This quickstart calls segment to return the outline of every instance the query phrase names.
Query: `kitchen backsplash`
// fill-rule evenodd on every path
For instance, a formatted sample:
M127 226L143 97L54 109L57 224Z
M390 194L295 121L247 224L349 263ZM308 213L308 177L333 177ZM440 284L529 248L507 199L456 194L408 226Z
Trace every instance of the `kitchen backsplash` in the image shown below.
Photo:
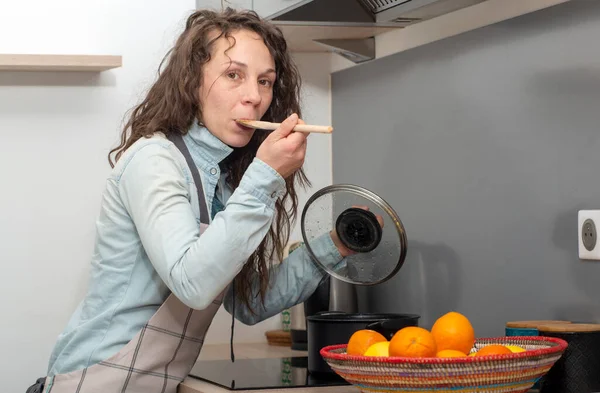
M479 335L502 335L506 321L528 319L563 319L600 322L600 262L579 261L577 249L577 212L581 209L600 209L600 51L596 50L600 33L600 1L574 1L335 73L332 79L333 153L333 183L355 183L377 192L395 208L407 229L409 242L406 262L395 278L379 286L358 289L361 311L414 312L422 315L421 325L429 327L438 316L452 309L470 316Z

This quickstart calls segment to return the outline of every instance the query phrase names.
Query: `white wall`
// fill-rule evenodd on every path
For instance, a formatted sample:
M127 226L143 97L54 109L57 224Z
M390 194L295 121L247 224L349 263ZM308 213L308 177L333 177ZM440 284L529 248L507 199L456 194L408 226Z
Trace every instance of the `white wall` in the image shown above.
M110 169L106 159L107 151L115 145L125 111L137 102L154 77L159 62L195 4L194 0L161 1L131 0L124 2L113 0L86 2L71 0L44 1L34 0L23 3L3 1L0 17L0 53L115 54L123 55L123 68L99 74L0 72L0 167L3 191L0 195L0 260L4 266L0 294L3 300L0 334L2 391L20 392L45 373L48 357L55 340L86 290L90 255L93 247L94 225L106 176ZM332 59L328 54L302 54L298 59L305 81L304 100L306 121L323 124L330 123L328 70ZM330 136L312 135L310 139L306 168L316 190L331 182ZM255 326L236 325L236 342L264 340L264 330L280 327L278 317ZM222 310L212 325L207 342L228 342L230 319Z
M158 63L181 26L186 13L194 8L194 0L181 0L168 2L139 0L108 0L88 2L73 0L42 1L34 0L25 2L2 2L0 17L0 53L112 54L123 55L124 68L100 74L52 73L0 73L0 165L3 184L0 200L1 221L0 226L0 258L4 267L0 292L3 302L0 332L2 391L20 392L45 373L48 357L54 341L84 293L94 235L94 224L105 179L110 169L106 157L108 150L115 144L124 112L139 99L140 93L155 75Z

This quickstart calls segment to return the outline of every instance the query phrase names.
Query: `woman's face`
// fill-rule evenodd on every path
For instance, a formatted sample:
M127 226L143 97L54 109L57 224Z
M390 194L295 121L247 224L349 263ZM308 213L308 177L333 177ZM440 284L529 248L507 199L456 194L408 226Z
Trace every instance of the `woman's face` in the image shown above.
M252 137L254 130L240 125L234 120L239 119L260 120L271 104L276 73L274 60L260 36L254 32L246 30L241 30L232 34L235 42L222 36L215 44L211 59L203 68L203 82L200 88L200 102L202 110L202 119L204 124L212 134L231 147L244 147Z

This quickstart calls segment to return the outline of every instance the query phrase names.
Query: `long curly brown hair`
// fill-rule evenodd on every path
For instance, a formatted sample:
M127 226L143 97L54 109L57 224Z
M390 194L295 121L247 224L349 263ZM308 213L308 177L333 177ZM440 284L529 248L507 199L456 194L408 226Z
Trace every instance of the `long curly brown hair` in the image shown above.
M143 137L150 137L156 132L185 134L195 120L202 125L202 109L199 98L199 88L202 84L203 66L210 60L214 44L220 37L232 38L231 34L244 28L260 35L274 59L277 75L273 88L273 99L262 120L280 122L293 113L301 117L300 100L301 76L288 51L287 43L280 29L268 22L263 20L253 11L237 11L229 7L221 12L206 10L195 11L188 17L184 31L159 65L157 81L153 84L144 100L132 109L131 114L122 131L120 145L110 151L108 157L110 165L115 167L111 155L115 154L115 163L134 142ZM282 261L285 246L289 240L291 226L297 218L298 198L295 185L311 186L304 172L302 168L286 180L286 192L276 203L276 217L266 237L251 256L235 280L236 298L249 308L253 297L260 296L262 304L269 284L268 270L273 260ZM228 175L228 182L233 189L238 186L243 175L255 156L259 147L270 131L256 130L250 142L244 148L236 148L222 164ZM258 293L252 293L251 281L258 277L260 281Z

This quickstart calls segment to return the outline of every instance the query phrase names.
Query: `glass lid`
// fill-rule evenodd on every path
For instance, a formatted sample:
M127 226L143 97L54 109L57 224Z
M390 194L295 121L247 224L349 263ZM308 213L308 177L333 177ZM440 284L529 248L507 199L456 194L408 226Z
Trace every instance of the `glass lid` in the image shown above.
M340 184L325 187L311 196L304 207L301 218L301 233L308 252L313 260L330 275L345 282L361 285L374 285L386 281L396 274L404 262L407 250L407 241L404 226L396 213L387 202L373 192L355 185ZM336 233L342 245L352 253L339 262L333 261L328 246L328 237Z

